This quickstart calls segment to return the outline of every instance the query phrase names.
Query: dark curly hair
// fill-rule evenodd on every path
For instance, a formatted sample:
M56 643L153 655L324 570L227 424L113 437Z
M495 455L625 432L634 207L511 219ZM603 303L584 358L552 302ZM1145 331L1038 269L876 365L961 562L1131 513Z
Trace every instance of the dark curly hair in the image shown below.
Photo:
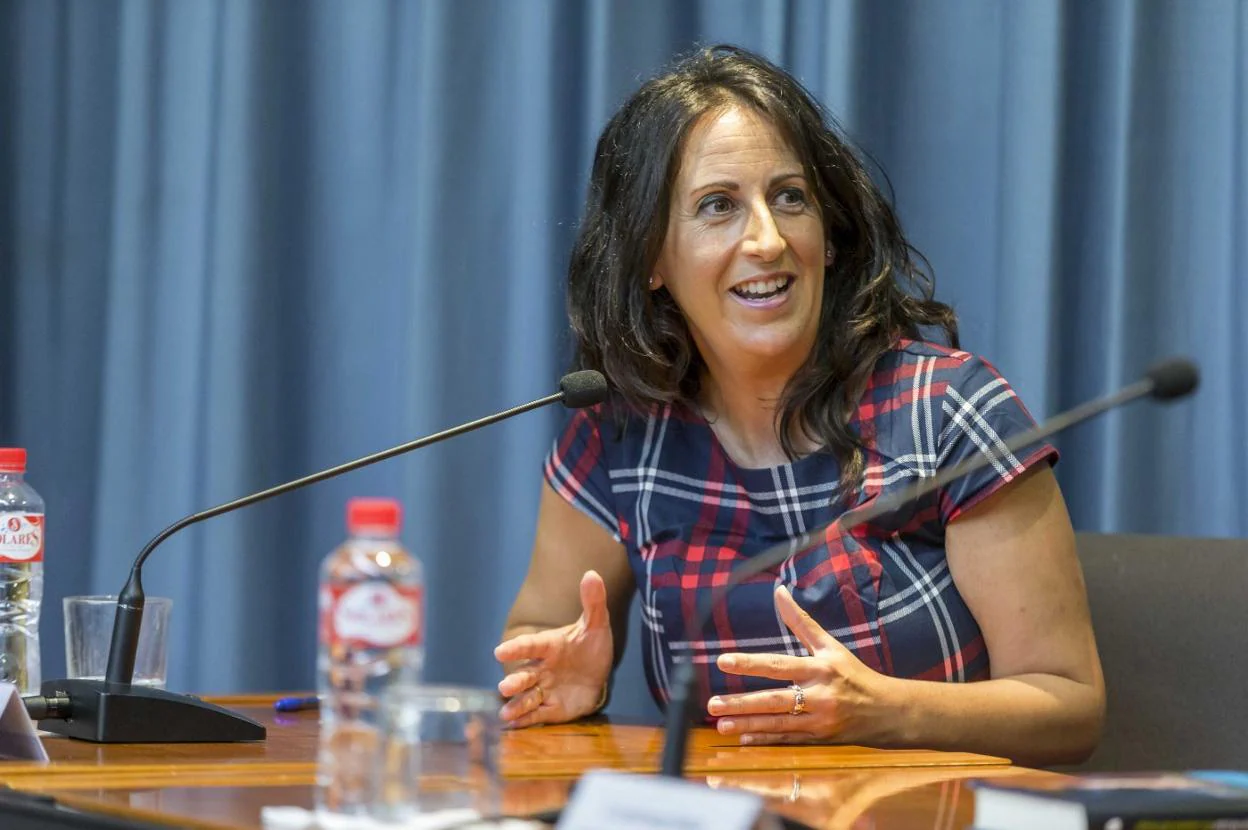
M787 384L777 410L777 431L785 453L795 459L797 430L839 459L846 495L858 488L864 468L863 443L850 426L857 400L877 360L901 338L923 339L923 328L942 330L950 346L958 347L957 320L950 306L934 301L930 263L905 239L896 215L829 114L796 79L767 60L742 49L723 45L702 49L679 60L667 72L645 83L615 114L598 140L584 216L570 260L567 302L578 367L601 370L624 405L612 407L621 422L628 410L644 410L658 402L695 402L704 365L679 309L666 290L651 291L647 288L665 238L671 193L686 136L703 115L736 105L751 108L772 123L797 154L820 206L825 236L837 253L826 270L819 330L812 352Z

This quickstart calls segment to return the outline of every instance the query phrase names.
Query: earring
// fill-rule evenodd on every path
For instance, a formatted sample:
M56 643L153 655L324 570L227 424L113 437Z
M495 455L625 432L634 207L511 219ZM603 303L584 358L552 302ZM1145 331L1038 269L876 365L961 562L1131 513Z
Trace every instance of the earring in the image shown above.
M648 282L649 288L653 289L655 286L655 279L654 275L651 275Z

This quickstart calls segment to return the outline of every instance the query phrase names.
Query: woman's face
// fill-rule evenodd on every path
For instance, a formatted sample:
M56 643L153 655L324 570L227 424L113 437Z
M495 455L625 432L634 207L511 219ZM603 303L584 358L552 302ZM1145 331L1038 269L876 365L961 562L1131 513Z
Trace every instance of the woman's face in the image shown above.
M805 360L815 341L820 316L825 266L831 263L831 252L826 249L819 207L797 156L767 120L747 107L733 106L706 115L692 127L683 149L678 174L672 190L668 226L651 285L654 290L665 286L682 312L698 348L713 375L720 375L724 367L788 376Z

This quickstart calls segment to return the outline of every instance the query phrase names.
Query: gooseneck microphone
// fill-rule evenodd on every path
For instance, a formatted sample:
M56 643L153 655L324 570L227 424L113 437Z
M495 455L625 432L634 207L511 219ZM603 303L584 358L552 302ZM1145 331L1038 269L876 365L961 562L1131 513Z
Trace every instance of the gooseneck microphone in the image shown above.
M934 475L849 511L832 521L762 551L732 570L724 584L716 587L700 605L687 630L686 641L694 642L704 630L713 612L723 601L730 590L747 579L775 567L821 542L836 525L841 535L863 524L907 506L945 487L952 482L1085 420L1142 397L1171 400L1189 395L1198 385L1199 373L1195 364L1183 358L1172 358L1156 364L1139 380L1115 393L1077 406L1007 440L999 453L975 455ZM661 772L664 776L683 777L689 729L694 713L696 676L693 661L690 657L676 664L672 685L672 696L668 702Z
M53 680L42 683L39 695L24 698L28 713L47 731L97 742L207 742L264 740L265 727L241 715L192 697L134 685L132 681L145 600L141 577L143 564L158 545L183 528L282 494L433 444L550 404L562 403L569 408L589 407L606 399L609 390L604 376L595 370L580 370L564 376L554 394L213 507L178 520L149 541L134 560L127 582L119 595L105 680Z

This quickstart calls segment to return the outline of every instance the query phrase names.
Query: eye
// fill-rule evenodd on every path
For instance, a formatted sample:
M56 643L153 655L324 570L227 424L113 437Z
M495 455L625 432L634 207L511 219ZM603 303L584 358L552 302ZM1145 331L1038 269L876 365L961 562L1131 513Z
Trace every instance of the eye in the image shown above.
M731 211L733 207L732 201L726 196L717 194L706 197L699 203L698 212L701 214L713 216L720 216L725 215Z
M808 205L808 200L806 194L801 188L795 187L790 187L782 190L777 193L775 199L776 204L782 208L797 209L803 209Z

